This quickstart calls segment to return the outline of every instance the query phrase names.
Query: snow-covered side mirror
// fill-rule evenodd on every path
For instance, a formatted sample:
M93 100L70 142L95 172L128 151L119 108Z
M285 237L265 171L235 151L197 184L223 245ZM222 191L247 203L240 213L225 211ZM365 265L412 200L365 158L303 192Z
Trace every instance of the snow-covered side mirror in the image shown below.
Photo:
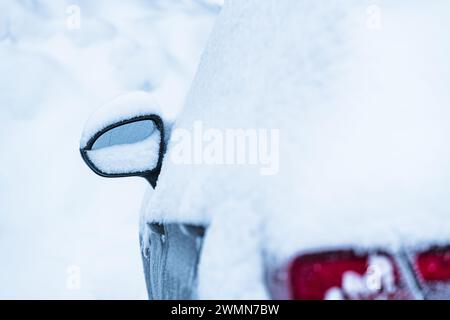
M137 92L117 98L100 109L87 123L81 139L80 150L83 159L88 166L97 174L104 177L121 177L138 176L144 178L155 188L162 164L162 160L166 149L164 123L153 99L148 93Z

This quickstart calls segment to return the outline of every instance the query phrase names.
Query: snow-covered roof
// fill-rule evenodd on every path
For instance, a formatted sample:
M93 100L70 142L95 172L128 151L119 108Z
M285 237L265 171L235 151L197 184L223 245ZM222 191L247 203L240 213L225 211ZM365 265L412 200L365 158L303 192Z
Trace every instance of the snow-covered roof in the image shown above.
M252 168L237 166L181 165L165 160L156 190L148 195L143 210L146 220L155 220L211 223L211 230L220 221L223 229L215 238L238 244L252 243L243 254L257 248L283 259L301 250L347 246L371 246L450 241L450 105L449 29L450 3L436 2L431 5L420 1L406 2L378 1L378 8L370 7L372 1L252 1L230 0L224 6L203 56L184 108L174 127L191 130L195 122L201 120L204 127L223 129L230 128L272 128L280 130L279 174L271 176L262 176ZM380 12L379 22L371 24L373 9ZM205 254L214 255L213 250L206 244ZM222 247L221 255L230 253Z

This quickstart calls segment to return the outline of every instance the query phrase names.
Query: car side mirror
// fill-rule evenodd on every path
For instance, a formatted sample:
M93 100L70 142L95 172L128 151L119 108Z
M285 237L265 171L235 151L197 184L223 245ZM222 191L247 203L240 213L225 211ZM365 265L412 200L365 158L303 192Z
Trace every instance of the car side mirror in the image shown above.
M119 99L119 103L115 102L110 109L106 108L100 113L105 115L103 123L101 117L92 121L102 129L94 130L88 125L83 136L80 149L81 155L86 164L97 174L103 177L124 177L137 176L145 178L155 189L162 164L162 160L166 149L164 122L158 114L152 113L150 104L147 112L141 110L148 99L143 92L134 96ZM124 106L124 111L120 111L117 122L109 120L108 111L113 115L117 115L117 105ZM132 112L132 107L126 103L137 103L141 106L138 115Z

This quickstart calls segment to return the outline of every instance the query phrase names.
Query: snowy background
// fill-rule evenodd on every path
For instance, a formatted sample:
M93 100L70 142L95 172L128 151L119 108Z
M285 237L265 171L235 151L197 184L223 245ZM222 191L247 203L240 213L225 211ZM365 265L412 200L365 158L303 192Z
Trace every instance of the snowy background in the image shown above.
M82 161L78 150L80 135L85 122L93 111L113 97L132 90L151 91L156 95L167 117L174 117L180 109L194 73L201 53L221 6L221 0L133 0L129 1L85 0L0 0L0 145L1 149L0 166L0 298L115 299L146 299L146 294L138 243L138 219L141 200L147 186L145 181L135 178L117 180L100 178L92 173Z

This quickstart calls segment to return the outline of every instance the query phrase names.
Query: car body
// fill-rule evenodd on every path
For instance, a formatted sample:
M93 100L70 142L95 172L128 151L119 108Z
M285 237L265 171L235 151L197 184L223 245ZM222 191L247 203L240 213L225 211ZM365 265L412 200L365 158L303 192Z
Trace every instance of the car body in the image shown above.
M166 128L161 141L165 150L155 189L150 189L143 203L140 236L149 298L162 299L224 298L229 299L423 299L450 298L447 288L450 278L450 207L447 200L450 189L450 153L447 146L450 139L450 68L447 60L450 53L448 19L449 5L441 2L432 6L417 2L410 4L381 1L378 7L367 1L349 1L345 4L328 1L230 1L224 5L203 56L183 110L174 125L162 119ZM276 150L279 166L268 175L261 168L268 165L267 161L232 163L205 163L206 145L231 128L280 136L271 146ZM186 136L191 138L192 153L181 164L176 154ZM125 108L116 113L108 106L102 114L110 112L131 118L144 114ZM94 125L88 125L84 137L93 137ZM104 128L116 118L110 117L97 127ZM161 115L153 106L147 113ZM88 138L81 142L82 151Z

